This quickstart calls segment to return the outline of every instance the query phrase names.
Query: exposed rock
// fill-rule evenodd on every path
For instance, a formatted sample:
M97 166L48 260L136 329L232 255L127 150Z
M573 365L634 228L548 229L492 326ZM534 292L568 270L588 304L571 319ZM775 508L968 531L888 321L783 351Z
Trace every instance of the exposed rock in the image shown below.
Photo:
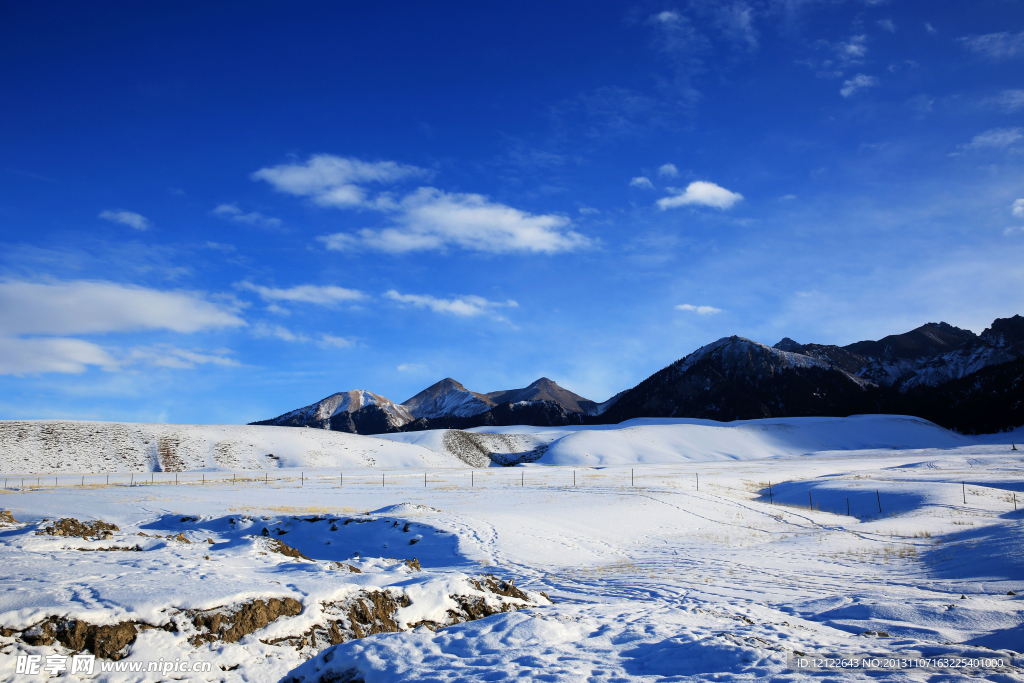
M262 600L258 599L230 608L216 608L208 610L189 612L193 624L200 633L189 640L195 647L208 642L222 641L232 643L266 626L281 617L298 615L302 610L302 604L290 597Z
M362 573L362 571L358 568L348 564L339 562L333 562L330 566L334 569L351 572L352 573Z
M51 645L56 642L75 652L87 651L102 659L118 660L128 655L128 648L135 640L140 628L153 628L135 622L127 621L112 625L93 625L81 620L53 616L23 631L20 635L20 640L32 646ZM8 631L12 636L17 632Z
M298 550L277 539L268 539L265 543L266 549L272 552L298 559L302 559L315 561L306 556Z
M82 522L73 518L65 518L58 520L53 526L47 526L44 530L35 532L39 535L88 538L93 537L110 537L112 531L120 531L116 525L97 520L93 522Z
M389 633L411 630L423 626L431 630L438 630L452 625L537 605L510 581L503 581L489 574L468 580L472 586L483 594L449 596L458 607L448 610L441 622L427 620L404 625L397 622L395 618L397 610L412 604L405 594L394 594L386 589L360 592L341 601L322 603L323 613L329 617L326 623L317 625L300 635L277 639L269 644L287 644L303 651L314 652L329 646L379 633ZM501 597L488 599L487 594Z

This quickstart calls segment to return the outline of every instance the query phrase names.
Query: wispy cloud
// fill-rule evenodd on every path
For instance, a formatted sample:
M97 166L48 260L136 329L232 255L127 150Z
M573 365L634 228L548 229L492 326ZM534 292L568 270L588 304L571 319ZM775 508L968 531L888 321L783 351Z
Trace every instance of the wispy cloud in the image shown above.
M1007 113L1012 113L1024 108L1024 90L1018 89L1006 89L996 96L986 98L981 101L981 105L987 107L1001 110Z
M713 23L719 30L724 38L739 47L750 53L756 52L759 47L758 34L754 25L755 11L747 2L740 1L718 5L714 10Z
M1011 208L1013 216L1021 218L1024 218L1024 198L1013 201Z
M273 338L292 343L314 343L322 348L349 348L357 345L357 340L353 338L343 337L322 333L311 336L305 333L293 331L281 325L261 322L254 325L252 331L255 336L265 338Z
M634 187L646 189L655 189L653 184L650 179L644 176L638 176L640 177L635 177L630 180L629 186Z
M674 307L677 310L691 312L704 316L716 314L722 312L722 309L706 305L681 304Z
M689 184L685 190L679 190L668 187L669 191L675 192L674 196L662 198L656 202L657 206L663 210L689 205L696 205L712 207L722 209L728 209L743 199L743 195L728 190L714 183L703 181L696 181Z
M883 19L876 22L882 29L891 33L896 33L896 27L893 21L889 19Z
M666 163L659 167L658 172L659 176L664 177L678 177L679 173L678 169L674 164L670 163Z
M858 74L852 78L845 81L839 93L845 98L849 98L856 93L869 88L878 86L879 82L877 78L873 76L862 74Z
M142 231L148 230L150 226L150 222L146 217L134 212L122 210L105 210L100 213L98 217L105 220L125 225L137 230Z
M223 349L212 351L180 348L169 344L159 344L148 346L140 346L129 349L120 363L126 365L141 363L152 366L179 369L191 369L199 365L211 364L225 366L240 366L239 362L234 358L227 355L231 352Z
M1024 53L1024 32L1016 33L1002 32L988 34L965 36L957 40L967 49L979 55L994 60L1000 60L1014 57Z
M359 342L354 338L342 337L326 334L321 334L317 345L323 348L349 348L354 347Z
M398 365L396 369L401 372L404 372L418 374L426 374L429 370L427 365L419 363L403 363Z
M1015 127L1013 128L997 128L988 130L978 135L974 136L970 142L961 145L962 149L970 150L991 149L999 149L1007 147L1024 137L1024 133L1021 128Z
M257 211L248 212L244 212L235 204L220 204L211 212L217 216L233 222L257 226L257 227L278 228L282 227L282 221L277 218L267 216Z
M383 296L400 303L409 304L419 308L427 308L437 313L448 314L463 317L474 317L485 315L504 320L504 318L497 314L498 310L508 308L518 308L518 303L512 299L502 302L491 301L479 296L471 295L448 299L439 298L429 295L402 294L394 290L389 290Z
M330 285L300 285L288 288L275 288L258 285L246 281L235 284L239 288L255 292L265 301L275 303L280 302L307 303L321 305L330 305L363 300L368 296L362 291Z

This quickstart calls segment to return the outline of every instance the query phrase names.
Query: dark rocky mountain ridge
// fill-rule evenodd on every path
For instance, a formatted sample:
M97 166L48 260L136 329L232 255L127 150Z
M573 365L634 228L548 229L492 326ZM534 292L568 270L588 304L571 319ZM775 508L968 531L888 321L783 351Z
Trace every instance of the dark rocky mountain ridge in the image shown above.
M966 433L994 432L1024 425L1024 317L998 319L979 335L944 322L927 324L903 334L843 346L799 343L787 337L772 347L739 337L727 337L702 347L600 405L577 395L542 377L525 388L484 393L472 392L451 377L440 381L399 405L365 390L335 394L315 404L255 424L316 427L365 434L445 428L466 429L478 426L612 424L638 417L697 417L724 421L787 416L842 416L861 413L889 413L915 415Z

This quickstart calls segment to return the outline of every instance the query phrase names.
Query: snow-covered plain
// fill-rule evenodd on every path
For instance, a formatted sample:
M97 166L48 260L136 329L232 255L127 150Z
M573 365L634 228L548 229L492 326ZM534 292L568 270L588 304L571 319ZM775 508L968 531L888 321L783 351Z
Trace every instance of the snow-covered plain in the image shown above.
M497 455L530 452L529 466L473 469L446 448L444 433L348 438L374 440L376 467L359 466L344 453L313 466L298 449L269 476L196 458L203 471L170 472L149 466L154 483L128 487L130 466L115 469L108 487L98 464L27 482L12 482L0 494L0 505L20 522L0 528L0 627L17 631L56 614L105 625L130 620L156 626L175 623L180 630L151 629L139 633L124 662L183 659L213 661L213 673L169 676L188 680L546 681L806 680L1024 680L1024 563L1024 452L1011 450L1017 434L965 438L916 419L877 417L730 422L648 420L601 428L514 428L474 430ZM535 606L433 631L423 628L379 634L322 649L275 639L303 634L329 618L332 607L360 590L385 590L410 599L395 617L408 628L423 620L442 621L454 595L474 593L472 579L486 573L514 580ZM182 614L251 600L287 597L300 602L303 609L233 643L188 644L195 632ZM793 654L1000 657L1009 665L1000 671L815 672L790 667ZM103 519L121 528L104 541L35 535L56 518ZM67 652L58 645L29 645L13 636L0 638L0 677L29 681L42 677L13 675L16 654ZM285 557L267 549L271 539L282 539L311 559ZM97 680L167 680L159 674L108 673ZM428 455L391 460L388 443ZM82 552L76 548L137 547L139 552ZM401 562L417 557L423 572ZM427 467L427 457L451 466Z

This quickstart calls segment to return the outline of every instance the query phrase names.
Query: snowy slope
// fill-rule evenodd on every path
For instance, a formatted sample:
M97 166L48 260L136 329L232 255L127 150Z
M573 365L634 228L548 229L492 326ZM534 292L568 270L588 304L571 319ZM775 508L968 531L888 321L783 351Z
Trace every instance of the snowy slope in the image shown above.
M373 437L316 429L298 429L294 427L173 425L42 420L38 421L0 421L0 471L7 473L170 471L209 469L247 469L264 470L285 467L464 467L461 461L441 452Z
M491 454L496 466L516 461L568 466L600 466L724 460L747 460L797 455L813 452L893 448L954 448L975 443L973 439L956 434L919 418L887 415L867 415L844 418L780 418L729 422L684 418L640 418L613 425L549 427L516 426L512 427L482 427L464 431L440 430L384 435L382 439L421 446L455 457L466 450L466 438L475 440L472 447L484 455ZM486 466L485 460L473 460L474 466Z
M781 418L720 423L709 420L671 420L641 419L628 421L611 430L580 430L560 438L550 444L546 453L538 462L542 464L599 466L721 460L747 460L799 455L814 452L893 448L953 448L974 442L917 417L883 416L855 416L847 418Z

